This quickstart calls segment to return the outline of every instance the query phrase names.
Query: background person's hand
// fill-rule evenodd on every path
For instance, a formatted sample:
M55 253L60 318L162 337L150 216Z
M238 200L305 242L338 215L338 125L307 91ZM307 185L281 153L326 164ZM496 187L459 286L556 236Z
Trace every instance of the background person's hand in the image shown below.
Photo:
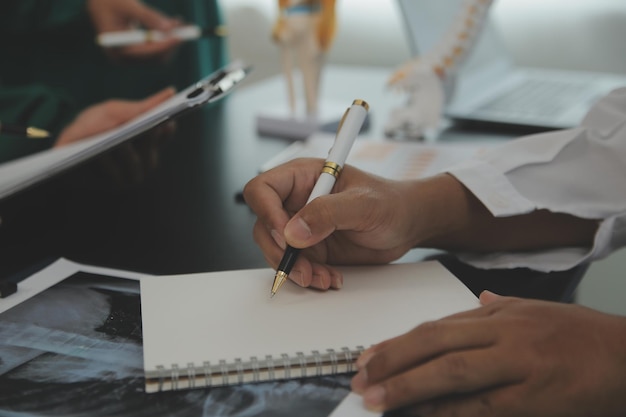
M574 417L626 415L626 318L605 314L577 305L502 297L486 292L480 296L483 307L419 326L405 334L372 347L362 354L357 363L359 371L352 381L353 391L362 394L366 407L379 411L406 407L410 413L424 417L462 416L467 417L563 416Z
M175 123L172 121L152 128L135 139L121 144L98 158L101 168L108 177L107 184L112 180L116 187L123 187L139 184L157 167L159 160L159 155L162 144L171 137L175 129ZM176 91L172 88L167 88L141 101L111 100L89 107L77 116L75 120L62 131L54 146L59 147L70 144L114 128L151 109L174 95Z
M171 88L167 88L147 98L139 101L121 100L109 100L89 107L80 113L68 126L63 129L53 147L60 147L86 138L96 134L101 133L114 128L136 117L168 99L172 97L175 93L175 89Z
M136 28L158 30L167 32L182 24L180 20L169 17L137 0L88 0L87 8L94 27L97 33L128 30ZM181 41L176 39L168 39L160 41L153 41L141 44L114 48L106 48L107 55L116 60L149 60L166 61L171 58Z

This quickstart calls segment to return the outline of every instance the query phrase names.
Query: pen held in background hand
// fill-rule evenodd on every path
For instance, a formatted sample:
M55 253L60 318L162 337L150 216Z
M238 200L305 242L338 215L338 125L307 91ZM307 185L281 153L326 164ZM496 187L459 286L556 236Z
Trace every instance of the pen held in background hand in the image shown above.
M96 39L97 44L103 47L121 47L145 43L163 41L171 39L186 40L193 40L202 37L219 37L226 36L227 31L225 26L219 26L208 28L202 28L196 25L189 25L172 29L171 31L167 32L155 30L133 30L109 32L105 32L98 35Z
M343 167L349 152L354 142L360 131L370 106L363 100L358 99L353 101L352 105L347 109L339 125L333 146L330 150L325 162L321 173L307 201L307 204L319 196L326 195L330 193ZM281 286L287 279L297 259L300 249L287 246L286 250L277 270L271 290L271 296L274 296Z
M50 133L47 131L39 128L33 127L28 127L20 126L9 124L5 124L0 121L0 134L9 134L34 139L42 139L50 137Z

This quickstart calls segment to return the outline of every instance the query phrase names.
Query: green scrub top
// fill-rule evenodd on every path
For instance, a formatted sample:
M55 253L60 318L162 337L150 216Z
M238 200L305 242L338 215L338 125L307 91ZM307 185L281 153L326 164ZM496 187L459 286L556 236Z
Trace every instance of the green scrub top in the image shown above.
M1 0L0 8L0 120L6 123L23 124L49 130L55 134L81 110L88 106L111 98L124 99L142 99L168 86L182 89L224 65L227 60L224 38L210 37L183 43L172 59L165 63L147 62L124 64L112 62L95 42L95 34L86 10L86 0ZM198 24L202 27L212 27L224 24L217 0L144 0L145 3L169 15L182 18L185 22ZM0 135L0 163L50 146L51 141L36 141Z

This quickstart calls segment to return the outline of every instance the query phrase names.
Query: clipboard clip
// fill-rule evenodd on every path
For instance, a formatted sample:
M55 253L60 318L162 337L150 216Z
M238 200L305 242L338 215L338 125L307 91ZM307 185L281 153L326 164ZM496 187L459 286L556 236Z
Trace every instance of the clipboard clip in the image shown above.
M218 99L225 95L244 79L251 70L252 66L245 66L239 62L235 62L217 71L210 76L196 83L195 88L187 96L188 100L197 97L204 93L208 93L208 97L207 101L210 102Z

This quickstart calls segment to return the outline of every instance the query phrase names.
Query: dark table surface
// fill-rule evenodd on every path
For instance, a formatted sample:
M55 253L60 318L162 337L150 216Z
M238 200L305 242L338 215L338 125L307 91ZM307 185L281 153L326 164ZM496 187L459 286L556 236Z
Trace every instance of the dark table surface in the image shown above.
M138 174L122 176L135 181L114 180L111 172L123 172L134 152L151 150L153 144L148 137L140 137L57 177L0 202L0 280L47 260L62 257L81 263L156 274L174 274L259 267L267 266L252 238L254 214L236 198L246 182L258 173L259 166L290 143L285 139L261 137L256 133L255 115L259 108L283 101L286 95L282 80L278 78L261 83L242 87L220 103L186 114L179 119L174 137L158 146L159 164L138 179ZM237 407L219 414L202 411L202 402L212 397L214 406L223 395L238 405L250 395L257 400L272 390L303 390L302 386L286 388L288 384L265 384L251 395L243 388L171 394L149 400L141 392L141 363L125 384L107 385L103 399L118 398L114 408L99 408L96 399L100 385L98 380L87 387L95 393L93 399L82 394L82 388L68 389L67 381L29 386L29 395L19 396L19 388L5 389L17 382L0 374L0 409L23 412L27 415L61 415L70 413L96 415L238 415ZM510 271L481 271L462 264L449 255L424 252L424 256L436 256L476 294L486 287L498 293L557 300L569 300L585 270L584 266L571 271L543 274L523 269ZM322 97L349 105L355 97L365 99L371 106L368 136L382 140L382 127L390 109L402 102L402 98L383 91L386 69L329 68L323 81ZM492 127L451 128L441 137L443 141L504 140L530 132ZM347 378L316 381L316 389L327 389L339 398L347 392ZM63 408L51 405L62 388L69 392ZM257 414L247 411L240 415L281 415L275 410L262 406ZM36 398L43 392L49 398L38 406ZM332 404L310 415L325 415ZM0 349L0 358L8 353Z

